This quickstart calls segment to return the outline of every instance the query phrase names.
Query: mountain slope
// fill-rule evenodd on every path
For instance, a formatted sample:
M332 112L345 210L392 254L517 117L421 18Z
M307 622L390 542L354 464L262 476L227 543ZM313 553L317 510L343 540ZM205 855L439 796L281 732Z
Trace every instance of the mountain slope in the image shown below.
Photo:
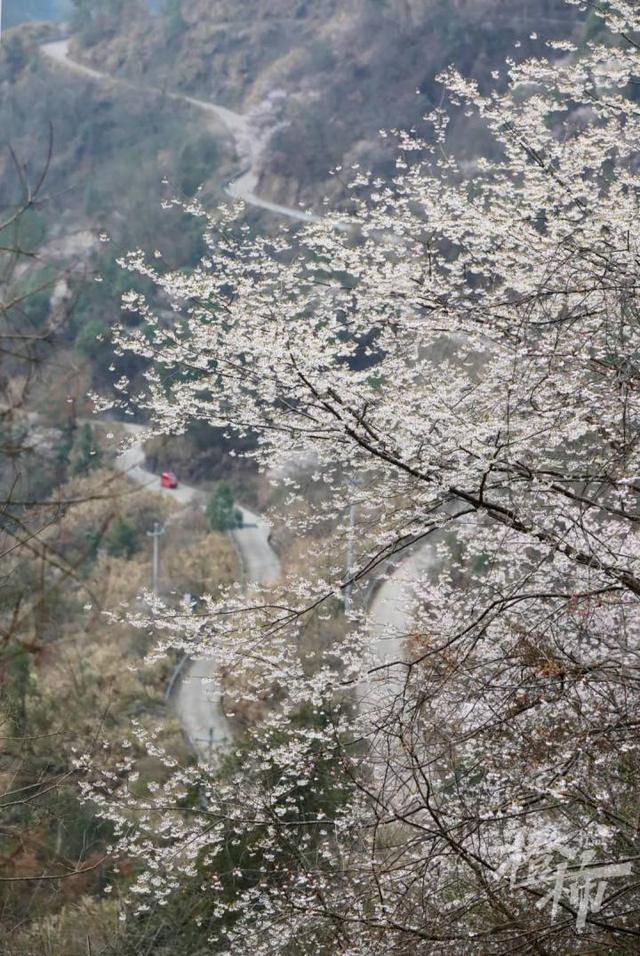
M152 77L240 110L254 110L272 132L264 151L260 189L272 199L290 203L303 199L312 201L330 191L328 169L341 162L365 161L383 171L391 158L377 135L380 128L412 127L441 96L434 77L451 62L484 85L509 55L541 51L543 39L571 34L576 11L561 0L387 0L313 0L247 0L240 8L230 0L174 0L160 17L151 18L139 8L123 29L84 46L82 53L106 69ZM469 149L468 142L459 142L456 146Z

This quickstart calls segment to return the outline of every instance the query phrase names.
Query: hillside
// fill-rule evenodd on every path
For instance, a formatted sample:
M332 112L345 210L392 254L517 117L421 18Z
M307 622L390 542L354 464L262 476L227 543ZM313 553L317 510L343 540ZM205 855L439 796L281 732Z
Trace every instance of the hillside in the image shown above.
M272 132L264 151L260 189L277 201L316 200L330 189L328 171L337 164L363 161L383 171L391 160L377 133L382 128L410 128L441 96L435 77L450 62L485 84L509 55L534 52L546 36L559 37L572 31L576 11L561 0L506 3L502 0L351 0L343 4L328 0L309 3L298 0L248 0L239 15L237 4L224 0L178 0L165 6L165 15L152 18L139 4L129 8L125 32L116 11L109 22L89 14L76 18L83 55L112 72L156 79L240 110L252 110ZM458 151L474 151L467 134L459 134L454 123L451 140Z
M108 328L119 313L118 292L129 284L115 260L133 246L156 249L176 265L196 262L202 250L199 227L192 217L162 208L163 190L161 180L165 177L176 195L192 197L202 184L207 201L214 203L220 194L220 181L229 176L236 163L226 130L210 122L205 129L187 109L176 113L159 95L94 82L54 67L39 53L39 43L48 36L47 26L33 24L6 32L0 52L0 86L5 94L0 101L0 199L8 207L19 204L25 185L13 158L26 165L26 178L35 180L46 164L46 174L42 199L30 212L34 239L39 246L34 266L34 280L54 269L67 270L67 301L78 298L71 316L55 342L55 348L71 348L95 387L106 388L123 370L117 361L113 375L108 372ZM99 344L100 334L107 335L103 348ZM45 401L51 409L51 395Z
M471 327L468 353L447 352L445 311L413 294L432 267L431 246L415 243L422 272L403 274L403 244L376 227L371 259L380 251L383 295L371 295L352 268L367 231L328 229L327 256L298 233L300 212L250 204L232 221L224 208L239 180L252 178L251 148L256 144L257 194L286 206L340 204L353 166L394 174L395 140L379 131L415 127L442 99L437 74L452 63L484 88L504 85L504 60L543 51L546 37L579 36L576 7L554 0L5 0L5 30L0 48L0 538L0 690L2 833L0 840L0 956L190 956L266 954L472 953L466 923L461 945L440 949L450 915L445 893L441 935L421 940L425 920L406 947L376 937L367 914L403 913L377 904L378 874L360 898L360 874L399 841L406 819L363 854L355 840L343 857L340 833L356 783L364 796L379 772L366 756L361 691L352 696L353 622L359 619L377 657L420 654L410 676L431 694L414 698L421 773L442 733L461 734L450 780L470 786L472 812L480 805L474 752L457 723L478 678L461 654L459 684L443 684L442 675L458 668L454 641L433 652L456 614L465 628L481 607L488 553L499 571L490 599L512 585L504 522L492 552L480 476L478 522L445 541L456 497L437 499L427 467L441 469L440 488L449 489L449 469L476 436L500 443L502 421L492 409L503 396L475 365L491 365L486 338ZM592 618L627 639L620 618L610 618L623 572L600 588L578 575L573 579L550 574L552 600L566 600L565 630L575 628L577 651L564 670L546 632L517 630L501 664L543 703L593 672L583 639ZM304 433L265 468L242 456L279 431L284 407L312 434L335 399L306 405L305 362L313 364L313 391L338 377L354 420L388 432L380 456L363 458L371 432L326 467L324 431L312 447ZM158 904L130 909L165 810L189 822L202 816L220 846L193 857ZM613 758L625 709L621 705L607 738L596 721L581 740L590 782L606 794L605 767L631 780L627 812L635 841L638 767ZM352 868L365 919L350 938L331 917L315 939L305 925L315 896L299 897L309 866L339 911ZM232 934L264 890L284 913L293 899L302 935L237 943ZM482 127L453 107L446 146L476 171L479 152L491 157ZM370 685L378 739L392 760L409 727ZM553 710L541 722L526 704L522 723L541 752L560 738ZM515 760L510 742L488 727L489 771ZM592 411L602 393L589 391L582 430L565 431L580 453L594 429ZM159 829L159 842L182 865L191 851L178 829ZM155 387L167 424L149 440L142 438ZM382 484L395 438L408 452L397 483ZM407 868L401 884L429 905L443 902ZM270 595L257 588L278 575L254 573L266 550L283 577ZM458 431L458 368L470 369L460 404L470 406L468 429ZM149 826L149 843L118 843L120 818L132 830ZM460 205L442 242L443 274L451 263ZM477 652L501 653L503 634L480 631ZM233 730L234 748L218 738L213 768L214 725L222 716ZM575 471L558 492L560 527L572 496ZM623 335L611 408L632 350ZM146 296L144 308L122 309L122 295L132 288ZM529 340L536 344L549 326L543 290L540 317ZM520 218L535 235L542 218L533 202ZM520 263L519 221L512 242L506 227L498 235ZM197 694L188 680L188 655L203 666ZM562 370L553 415L572 398ZM587 325L582 339L567 332L569 359L577 341L591 362ZM200 202L212 215L214 240L206 246ZM104 416L90 418L96 394L114 403ZM608 362L616 340L609 327L598 346ZM189 731L177 698L196 700ZM438 567L425 542L445 568L437 587L425 569ZM102 800L111 787L118 800L118 819ZM65 55L55 60L42 47L55 38ZM531 476L517 457L514 486ZM119 324L138 342L130 351L119 337ZM414 461L424 462L428 479L417 485ZM179 481L161 491L160 475L169 470ZM275 371L281 376L263 402L261 391ZM277 253L266 265L255 251L263 245ZM470 262L469 296L482 284ZM518 573L533 581L528 550ZM150 586L165 604L149 613ZM282 243L272 241L284 222L292 227ZM529 262L523 261L522 284L529 296ZM491 941L482 954L512 951ZM636 256L624 292L635 289ZM420 596L407 578L424 574ZM193 272L212 278L210 285L194 285ZM103 772L104 788L82 789ZM221 394L220 408L210 415L209 397ZM438 855L424 856L429 880ZM484 927L488 906L468 926ZM263 274L276 292L263 300ZM169 420L182 401L190 414Z

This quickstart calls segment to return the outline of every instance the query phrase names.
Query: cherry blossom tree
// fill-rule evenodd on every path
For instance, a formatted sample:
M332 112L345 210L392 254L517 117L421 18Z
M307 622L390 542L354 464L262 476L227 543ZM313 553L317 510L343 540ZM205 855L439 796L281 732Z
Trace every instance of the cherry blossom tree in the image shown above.
M145 395L137 397L158 432L181 432L195 419L254 439L257 464L287 487L286 510L304 497L303 479L290 466L300 461L327 492L314 514L299 510L295 531L303 537L330 527L324 550L276 589L233 590L193 612L155 609L163 645L214 657L239 676L237 697L272 701L271 709L219 766L172 767L168 782L134 802L124 784L133 758L86 787L117 825L120 851L145 861L135 891L143 915L194 887L190 912L225 952L464 953L637 952L639 895L632 868L638 857L638 771L640 583L639 313L638 309L640 114L637 95L640 15L626 0L610 0L594 9L609 33L585 46L540 41L541 57L507 64L506 90L484 94L453 70L442 77L453 108L479 115L496 143L492 154L463 171L446 149L447 109L433 109L422 133L386 132L398 142L397 176L390 183L355 169L342 210L314 224L255 239L242 224L239 209L192 210L205 224L208 254L192 273L166 271L137 251L123 265L150 278L183 316L170 328L143 296L128 294L118 346L154 360ZM364 597L370 580L387 576L400 561L414 569L410 632L375 628ZM625 879L572 884L567 859L624 866ZM310 660L303 635L314 617L336 638ZM355 506L354 567L345 575L342 556ZM515 871L538 854L547 862L528 880ZM342 630L337 607L350 592Z

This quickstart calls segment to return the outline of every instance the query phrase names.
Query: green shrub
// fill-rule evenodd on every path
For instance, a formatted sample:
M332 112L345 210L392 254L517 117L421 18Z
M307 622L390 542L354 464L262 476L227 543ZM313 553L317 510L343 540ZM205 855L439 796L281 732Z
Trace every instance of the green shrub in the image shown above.
M109 554L116 557L124 557L128 559L132 557L139 547L139 537L137 532L133 525L125 519L119 516L114 521L106 540L106 547Z
M71 468L72 474L77 475L86 474L99 466L101 461L101 451L97 444L93 430L89 424L84 424L80 430L78 438L74 446L72 455Z
M220 482L207 504L206 513L211 529L221 532L227 531L242 527L243 522L242 513L239 509L235 507L232 487L226 482Z

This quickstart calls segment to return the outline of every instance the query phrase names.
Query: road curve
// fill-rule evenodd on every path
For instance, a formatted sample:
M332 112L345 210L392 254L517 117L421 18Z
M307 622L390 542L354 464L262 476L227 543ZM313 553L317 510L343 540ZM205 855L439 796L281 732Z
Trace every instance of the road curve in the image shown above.
M174 704L185 732L201 759L211 762L218 747L231 739L231 727L223 709L223 692L217 664L214 656L191 661L179 684L174 697ZM269 542L271 531L269 524L262 518L242 507L244 526L232 532L232 537L241 561L245 583L274 584L280 576L280 562Z
M129 422L121 423L128 437L127 447L118 455L115 461L115 466L117 470L125 473L130 480L168 498L184 506L198 503L198 499L204 501L203 492L191 486L182 483L175 489L164 488L160 484L159 476L146 468L145 462L144 439L148 434L148 429L144 426Z
M412 621L413 583L435 565L432 547L424 547L411 553L381 586L371 605L369 615L372 637L370 667L402 659L405 655L404 643ZM186 733L201 757L209 758L216 743L229 739L230 728L221 706L221 690L214 659L209 658L191 662L175 694L176 707ZM227 187L227 194L248 204L296 221L317 222L320 218L312 214L263 199L256 194L257 182L258 138L251 129L246 117L223 106L176 92L170 92L169 98L212 116L223 123L235 139L237 151L247 165L245 171ZM279 561L269 543L270 527L263 519L243 509L245 527L232 534L242 562L245 581L263 584L275 583L280 573ZM117 458L116 467L138 484L149 486L183 505L194 504L203 494L196 489L182 484L174 490L160 488L158 477L146 469L142 441L134 442ZM77 74L102 82L111 82L134 89L162 94L160 89L139 86L82 64L69 56L69 41L65 39L41 45L41 50L51 61ZM378 707L381 695L398 689L404 672L400 666L383 670L360 691L361 706ZM144 428L127 422L125 428L130 436L142 435ZM349 227L339 224L341 230Z
M222 689L215 656L190 661L182 675L173 698L175 708L187 737L202 760L211 762L216 748L231 738L231 728L222 708ZM271 527L265 519L242 507L243 527L234 531L231 536L241 562L244 582L268 585L276 582L280 574L280 562L270 544ZM144 448L145 427L132 423L123 423L128 439L128 445L116 458L115 467L135 483L161 494L183 506L204 504L204 493L198 489L182 483L175 489L162 488L158 476L146 468Z
M401 662L407 659L406 640L411 631L418 600L415 587L435 572L439 565L434 547L429 544L414 547L404 556L375 593L368 610L368 623L370 638L368 658L365 662L364 675L358 689L359 706L363 713L383 712L403 690L406 671Z
M238 153L246 167L245 171L226 187L227 194L232 198L241 200L247 204L293 220L310 223L319 221L319 217L300 209L288 207L262 198L255 193L258 183L257 164L259 157L259 140L245 116L220 105L177 92L167 93L156 87L142 86L90 67L70 57L68 38L43 44L40 49L49 60L77 74L102 82L108 81L120 86L167 96L171 100L185 104L222 122L234 138Z

